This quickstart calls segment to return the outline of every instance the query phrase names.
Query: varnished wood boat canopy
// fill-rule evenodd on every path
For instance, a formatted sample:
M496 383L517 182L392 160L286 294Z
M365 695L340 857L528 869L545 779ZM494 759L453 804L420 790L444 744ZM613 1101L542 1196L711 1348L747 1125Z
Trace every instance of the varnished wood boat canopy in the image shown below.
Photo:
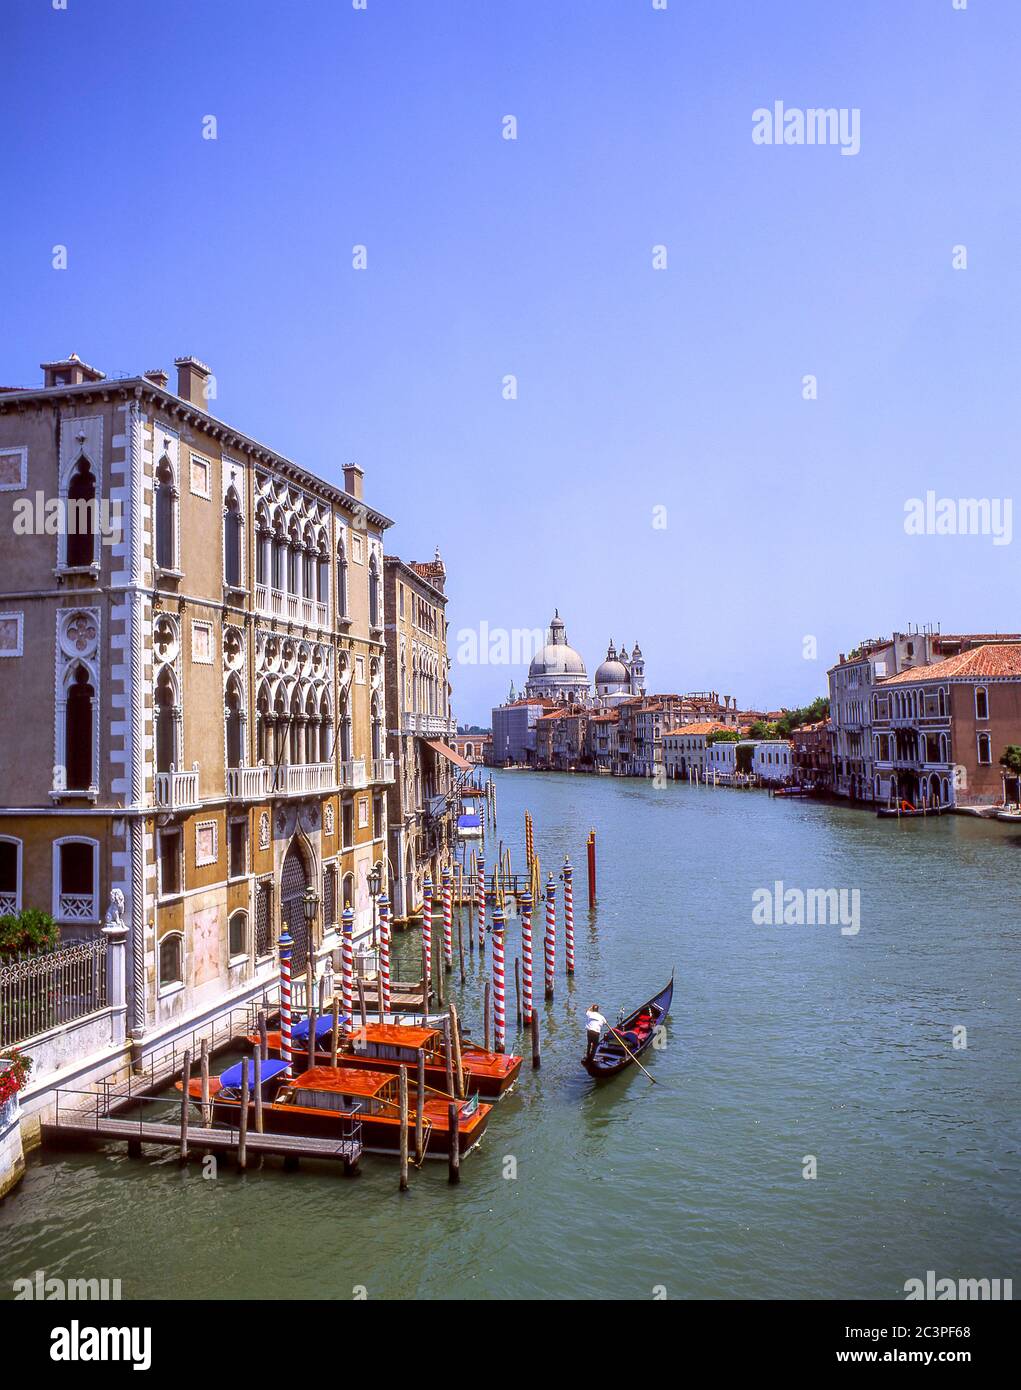
M381 1073L358 1068L339 1067L335 1068L323 1066L313 1068L296 1077L292 1083L295 1088L339 1092L371 1096L392 1085L395 1079L393 1073Z

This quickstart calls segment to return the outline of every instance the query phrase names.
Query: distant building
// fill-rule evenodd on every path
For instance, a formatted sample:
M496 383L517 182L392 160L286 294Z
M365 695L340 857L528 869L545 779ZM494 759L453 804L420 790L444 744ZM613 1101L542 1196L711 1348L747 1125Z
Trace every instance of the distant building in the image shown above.
M452 743L457 752L470 764L477 765L489 761L492 747L492 733L484 732L466 733L458 732L453 738Z
M791 733L794 752L794 779L801 785L822 788L830 788L832 776L831 725L828 719L800 726Z
M767 739L756 742L752 759L752 771L761 783L778 785L791 782L793 773L793 745L786 739Z
M536 761L536 737L535 728L538 720L550 707L550 702L540 698L525 698L506 705L495 707L492 712L493 729L492 738L492 762L497 766L508 764L530 764Z
M727 726L717 720L676 726L663 734L663 759L666 776L671 779L688 779L690 773L692 778L697 770L699 777L704 776L706 768L706 754L711 734L725 731Z

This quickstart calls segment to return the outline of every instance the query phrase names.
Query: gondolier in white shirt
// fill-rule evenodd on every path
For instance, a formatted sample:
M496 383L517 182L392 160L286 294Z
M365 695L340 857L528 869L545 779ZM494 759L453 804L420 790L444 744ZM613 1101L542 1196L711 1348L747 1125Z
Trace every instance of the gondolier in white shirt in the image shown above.
M602 1029L609 1026L604 1016L599 1012L597 1003L593 1003L587 1011L586 1016L587 1047L586 1060L591 1060L600 1039Z

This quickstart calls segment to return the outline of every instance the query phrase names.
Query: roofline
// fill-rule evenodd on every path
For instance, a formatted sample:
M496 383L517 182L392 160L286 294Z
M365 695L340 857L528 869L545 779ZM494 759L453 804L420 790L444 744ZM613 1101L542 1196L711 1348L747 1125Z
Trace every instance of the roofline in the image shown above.
M97 394L107 398L117 395L162 402L168 410L178 415L194 417L198 423L222 432L234 445L248 451L255 460L271 464L291 476L292 480L302 486L322 489L333 499L341 502L350 510L364 509L368 521L384 530L396 524L393 519L290 459L191 402L186 401L145 377L138 376L52 387L26 388L0 392L0 415L5 414L10 405L41 404Z
M399 556L384 554L384 569L388 566L396 566L435 596L441 604L446 605L449 596L416 571L412 566L412 562L403 561Z

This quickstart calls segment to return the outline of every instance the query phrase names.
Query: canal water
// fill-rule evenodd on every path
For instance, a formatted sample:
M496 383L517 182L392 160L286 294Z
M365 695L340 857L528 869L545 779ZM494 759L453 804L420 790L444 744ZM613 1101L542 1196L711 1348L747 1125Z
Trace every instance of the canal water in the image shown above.
M0 1206L0 1297L11 1297L12 1281L41 1268L51 1277L120 1279L124 1298L490 1298L903 1298L905 1280L918 1277L1017 1277L1021 1227L1018 1150L1020 836L1009 826L953 816L923 824L881 821L865 810L771 798L764 793L583 776L498 773L498 830L521 868L523 811L532 811L543 874L570 854L576 867L577 974L563 974L562 899L556 999L541 1005L543 1060L497 1108L482 1148L464 1161L460 1187L447 1186L445 1163L427 1164L401 1197L394 1162L369 1156L357 1181L330 1170L287 1174L274 1165L240 1176L223 1163L214 1181L167 1158L128 1159L120 1147L79 1155L34 1155L21 1187ZM648 1059L655 1085L635 1069L598 1087L580 1068L584 1009L595 1000L609 1018L659 989L676 969L676 988L667 1045ZM846 889L844 925L770 925L753 895L791 889ZM470 957L468 983L454 992L468 1025L481 1034L481 983ZM585 843L590 826L598 833L599 904L590 916L585 893ZM401 940L408 977L419 946L416 932ZM515 918L506 936L511 967L521 939Z

